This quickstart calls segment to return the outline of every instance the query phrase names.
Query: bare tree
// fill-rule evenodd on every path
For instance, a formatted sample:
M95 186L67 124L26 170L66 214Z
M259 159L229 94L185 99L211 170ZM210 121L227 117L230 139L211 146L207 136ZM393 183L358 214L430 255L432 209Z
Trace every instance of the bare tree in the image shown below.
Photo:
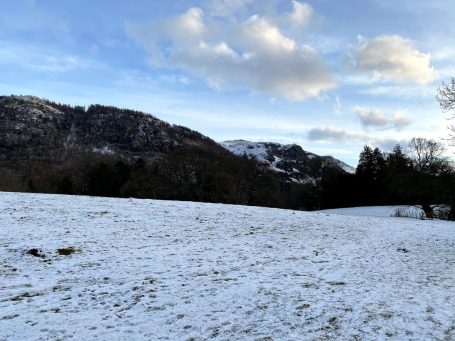
M412 138L409 144L410 152L413 166L415 170L421 173L437 176L443 174L444 174L450 170L450 164L448 160L444 155L445 149L443 145L431 139L419 138Z
M438 89L438 93L437 97L436 97L443 111L446 112L451 110L455 110L455 78L450 78L452 79L448 82L443 82L441 86Z
M436 97L441 107L444 112L448 112L454 110L455 110L455 79L453 76L449 82L443 82L441 86L438 89L438 93ZM455 145L455 125L451 123L448 127L451 132L449 140L451 145ZM455 119L455 114L449 118L450 119Z
M412 190L413 196L425 213L426 217L432 219L434 215L434 209L447 201L446 188L449 184L446 181L447 177L450 176L452 168L450 163L444 155L445 149L443 145L433 140L422 138L413 138L409 145L409 155L411 160L411 164L414 171L412 175Z

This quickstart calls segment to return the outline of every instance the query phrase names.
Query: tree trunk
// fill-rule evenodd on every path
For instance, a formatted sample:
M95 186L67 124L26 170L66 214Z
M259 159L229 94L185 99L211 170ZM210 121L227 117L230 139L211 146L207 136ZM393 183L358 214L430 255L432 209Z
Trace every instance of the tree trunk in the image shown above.
M424 212L427 219L433 219L434 215L433 209L430 204L422 204L422 209Z

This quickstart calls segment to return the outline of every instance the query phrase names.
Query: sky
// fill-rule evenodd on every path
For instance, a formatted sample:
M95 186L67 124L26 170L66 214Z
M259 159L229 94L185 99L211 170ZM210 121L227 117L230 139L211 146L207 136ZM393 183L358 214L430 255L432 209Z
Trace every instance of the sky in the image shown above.
M316 154L333 156L355 166L364 144L389 152L397 142L404 146L413 137L431 138L443 143L448 136L448 113L442 112L435 98L439 86L455 74L455 25L455 7L451 0L343 0L294 1L290 0L192 0L170 1L140 0L0 0L0 94L31 95L73 105L105 104L144 111L168 122L186 126L219 141L238 139L284 143L295 143Z

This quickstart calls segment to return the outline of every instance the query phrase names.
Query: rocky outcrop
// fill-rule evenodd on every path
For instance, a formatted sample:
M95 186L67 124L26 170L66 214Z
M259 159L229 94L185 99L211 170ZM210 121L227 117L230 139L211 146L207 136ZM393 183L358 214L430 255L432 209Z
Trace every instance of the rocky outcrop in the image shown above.
M299 146L295 144L286 145L268 142L251 142L243 140L221 142L226 149L239 156L243 156L254 159L267 165L274 171L278 173L286 181L300 183L310 183L315 184L322 176L324 172L328 172L341 174L346 173L352 174L355 173L355 169L342 162L330 156L320 156L304 150Z

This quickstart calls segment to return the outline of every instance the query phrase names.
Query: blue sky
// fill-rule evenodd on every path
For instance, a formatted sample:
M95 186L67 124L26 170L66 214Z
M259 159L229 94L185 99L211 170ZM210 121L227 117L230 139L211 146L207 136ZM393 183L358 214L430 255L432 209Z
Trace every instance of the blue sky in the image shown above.
M439 139L447 136L447 114L442 113L435 99L436 89L444 81L455 75L455 49L454 38L455 6L448 0L423 1L351 0L342 1L330 0L299 1L285 0L189 0L175 1L65 0L3 0L0 18L0 93L34 95L65 103L84 105L98 103L143 110L169 122L188 126L217 140L240 139L300 144L306 150L325 155L330 154L355 166L363 145L368 144L387 150L416 136Z

